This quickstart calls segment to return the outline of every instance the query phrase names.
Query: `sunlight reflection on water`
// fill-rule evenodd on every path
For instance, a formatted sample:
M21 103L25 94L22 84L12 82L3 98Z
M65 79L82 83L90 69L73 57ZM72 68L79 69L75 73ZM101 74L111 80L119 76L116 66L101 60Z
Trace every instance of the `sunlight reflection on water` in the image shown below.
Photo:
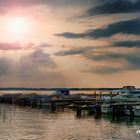
M93 116L88 116L84 115L80 118L77 118L74 111L66 109L65 110L61 109L61 112L51 113L45 109L33 109L26 107L20 107L11 105L1 104L0 105L0 140L113 140L133 140L131 139L139 140L140 138L140 134L135 133L137 132L135 131L140 130L140 119L136 118L134 121L130 123L128 118L127 117L119 122L112 121L111 117L106 115L104 115L99 119L95 119L95 117Z

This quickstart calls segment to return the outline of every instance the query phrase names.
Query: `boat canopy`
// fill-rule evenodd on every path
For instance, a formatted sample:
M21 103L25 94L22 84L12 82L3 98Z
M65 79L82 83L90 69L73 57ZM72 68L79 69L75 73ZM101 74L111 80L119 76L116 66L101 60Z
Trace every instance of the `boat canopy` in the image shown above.
M123 88L121 89L126 90L135 90L136 89L135 86L123 86Z

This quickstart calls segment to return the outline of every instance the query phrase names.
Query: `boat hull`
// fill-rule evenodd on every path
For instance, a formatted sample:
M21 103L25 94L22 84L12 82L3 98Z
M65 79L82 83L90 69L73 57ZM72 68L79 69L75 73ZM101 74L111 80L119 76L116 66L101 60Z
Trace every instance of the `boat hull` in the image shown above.
M111 114L113 111L112 107L108 106L103 106L105 105L101 106L101 112L107 114Z
M132 109L134 110L125 109L125 114L129 116L131 116L140 117L140 109Z

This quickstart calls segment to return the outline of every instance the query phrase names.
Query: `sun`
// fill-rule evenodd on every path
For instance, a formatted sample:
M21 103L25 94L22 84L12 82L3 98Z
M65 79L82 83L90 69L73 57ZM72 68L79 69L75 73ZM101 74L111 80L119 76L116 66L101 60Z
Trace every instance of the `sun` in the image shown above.
M8 27L9 31L13 33L13 35L21 35L27 32L28 30L28 24L27 19L20 17L15 17L17 18L12 18L9 20Z

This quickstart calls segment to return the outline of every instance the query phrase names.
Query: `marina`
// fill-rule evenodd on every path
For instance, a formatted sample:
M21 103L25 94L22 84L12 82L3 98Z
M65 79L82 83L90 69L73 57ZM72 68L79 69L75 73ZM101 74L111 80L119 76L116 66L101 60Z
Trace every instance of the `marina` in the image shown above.
M0 0L0 140L140 140L140 15L140 0Z
M21 93L1 94L0 99L0 132L2 135L0 140L6 140L12 137L12 140L20 140L18 139L27 140L29 139L34 140L46 140L46 138L52 140L56 140L56 138L59 140L67 139L72 140L91 140L95 139L104 140L124 140L122 139L133 140L131 139L139 140L140 136L138 132L140 129L140 101L136 100L127 100L130 98L126 98L122 100L121 96L129 94L131 95L135 90L137 93L137 100L138 98L139 90L128 87L127 91L124 86L121 90L113 90L106 92L96 91L96 95L93 90L93 94L76 93L72 94L70 90L66 89L62 89L48 94L26 93ZM8 130L3 133L2 127ZM127 135L124 133L129 133Z
M111 114L114 116L127 115L131 116L140 117L140 90L135 88L134 86L125 86L121 89L111 90L103 94L100 90L97 95L95 91L94 90L94 94L85 94L83 93L71 94L69 89L61 89L57 90L51 94L36 94L38 93L25 94L19 93L21 94L1 94L0 99L0 103L5 103L17 105L22 106L27 106L34 107L39 108L37 107L44 108L51 108L52 112L56 111L56 108L59 106L70 108L75 108L77 116L81 116L82 109L86 110L91 113L91 112L99 114L102 113ZM102 89L102 91L105 90L106 92L106 89Z

